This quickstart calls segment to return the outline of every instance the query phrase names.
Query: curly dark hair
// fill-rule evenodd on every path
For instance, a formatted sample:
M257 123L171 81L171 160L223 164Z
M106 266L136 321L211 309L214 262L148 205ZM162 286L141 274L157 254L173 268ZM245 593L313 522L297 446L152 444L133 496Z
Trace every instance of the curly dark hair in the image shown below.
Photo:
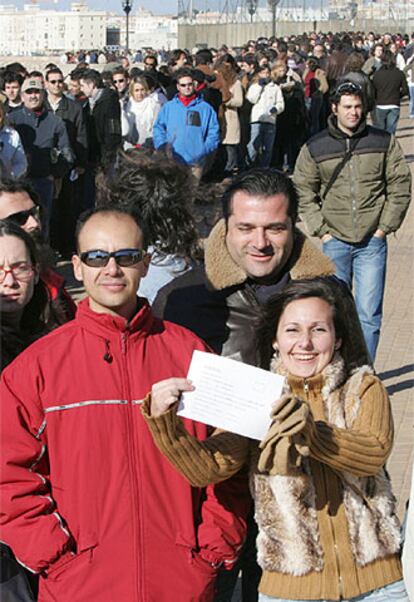
M198 257L198 236L192 212L196 183L188 167L177 163L169 158L147 149L132 149L131 151L119 153L117 171L101 187L98 202L105 204L110 203L118 206L133 207L139 212L146 224L148 232L148 243L161 252L174 254L189 258Z

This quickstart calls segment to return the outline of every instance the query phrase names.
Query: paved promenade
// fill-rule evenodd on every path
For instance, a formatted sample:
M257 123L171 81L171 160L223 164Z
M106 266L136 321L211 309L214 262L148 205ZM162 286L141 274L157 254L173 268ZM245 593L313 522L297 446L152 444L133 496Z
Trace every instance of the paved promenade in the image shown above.
M395 425L395 443L388 467L392 479L394 491L398 501L398 513L402 517L409 492L412 466L414 458L414 211L413 194L411 207L402 227L396 235L389 237L389 252L383 326L375 367L386 386L391 399ZM407 105L402 110L403 117L400 121L397 136L404 150L414 179L414 120L407 118Z

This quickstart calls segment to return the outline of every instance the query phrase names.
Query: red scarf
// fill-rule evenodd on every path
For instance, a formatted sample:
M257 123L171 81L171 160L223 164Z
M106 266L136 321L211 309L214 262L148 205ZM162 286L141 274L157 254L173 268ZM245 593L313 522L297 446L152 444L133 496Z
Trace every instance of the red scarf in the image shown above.
M195 93L188 97L184 97L180 92L178 96L178 97L181 102L187 107L192 101L196 99L197 95Z

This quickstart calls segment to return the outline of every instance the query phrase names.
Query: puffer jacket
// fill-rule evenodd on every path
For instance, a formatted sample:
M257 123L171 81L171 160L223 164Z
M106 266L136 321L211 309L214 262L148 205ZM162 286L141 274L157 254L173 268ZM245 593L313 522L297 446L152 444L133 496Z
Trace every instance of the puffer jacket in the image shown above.
M258 83L252 83L248 90L246 97L249 102L253 105L251 113L250 122L253 123L259 122L266 123L275 124L277 115L283 112L284 108L284 97L281 89L275 82L270 82L263 86Z
M240 494L234 491L234 513L226 508L226 490L192 488L165 459L155 446L139 409L141 402L154 383L173 376L185 377L193 350L206 350L206 346L189 331L154 318L146 301L129 323L120 317L92 312L87 299L80 304L76 319L35 343L4 370L0 384L1 406L1 540L11 547L19 561L33 572L41 572L39 602L120 602L211 601L217 566L233 562L244 535L244 523L239 515L244 509ZM186 420L188 431L201 440L208 435L207 426Z
M294 180L299 196L299 210L310 234L321 237L325 234L330 234L339 239L351 243L358 243L370 237L378 228L387 234L395 231L400 227L408 208L411 196L411 175L402 150L395 137L384 131L368 126L364 120L351 138L337 127L336 117L332 114L328 121L328 128L311 138L302 148L295 167ZM324 191L336 167L340 163L351 144L355 146L350 159L340 172L323 201Z
M220 130L218 120L214 108L200 97L196 97L188 106L183 105L177 94L173 99L165 104L159 112L153 128L153 141L156 149L161 149L171 145L174 156L177 161L190 165L197 165L208 155L218 148L220 141Z

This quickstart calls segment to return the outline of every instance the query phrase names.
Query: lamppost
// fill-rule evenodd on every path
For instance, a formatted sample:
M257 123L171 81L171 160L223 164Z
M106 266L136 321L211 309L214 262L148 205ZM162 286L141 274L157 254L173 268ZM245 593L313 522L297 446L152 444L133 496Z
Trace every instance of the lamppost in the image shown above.
M132 9L133 0L122 0L122 8L125 13L126 17L126 52L128 55L129 49L129 15Z
M257 10L257 8L258 0L248 0L247 3L247 7L249 15L250 13L251 22L253 22L253 18Z
M276 35L276 8L277 6L280 2L280 0L268 0L268 5L269 3L272 13L272 36L275 37Z

